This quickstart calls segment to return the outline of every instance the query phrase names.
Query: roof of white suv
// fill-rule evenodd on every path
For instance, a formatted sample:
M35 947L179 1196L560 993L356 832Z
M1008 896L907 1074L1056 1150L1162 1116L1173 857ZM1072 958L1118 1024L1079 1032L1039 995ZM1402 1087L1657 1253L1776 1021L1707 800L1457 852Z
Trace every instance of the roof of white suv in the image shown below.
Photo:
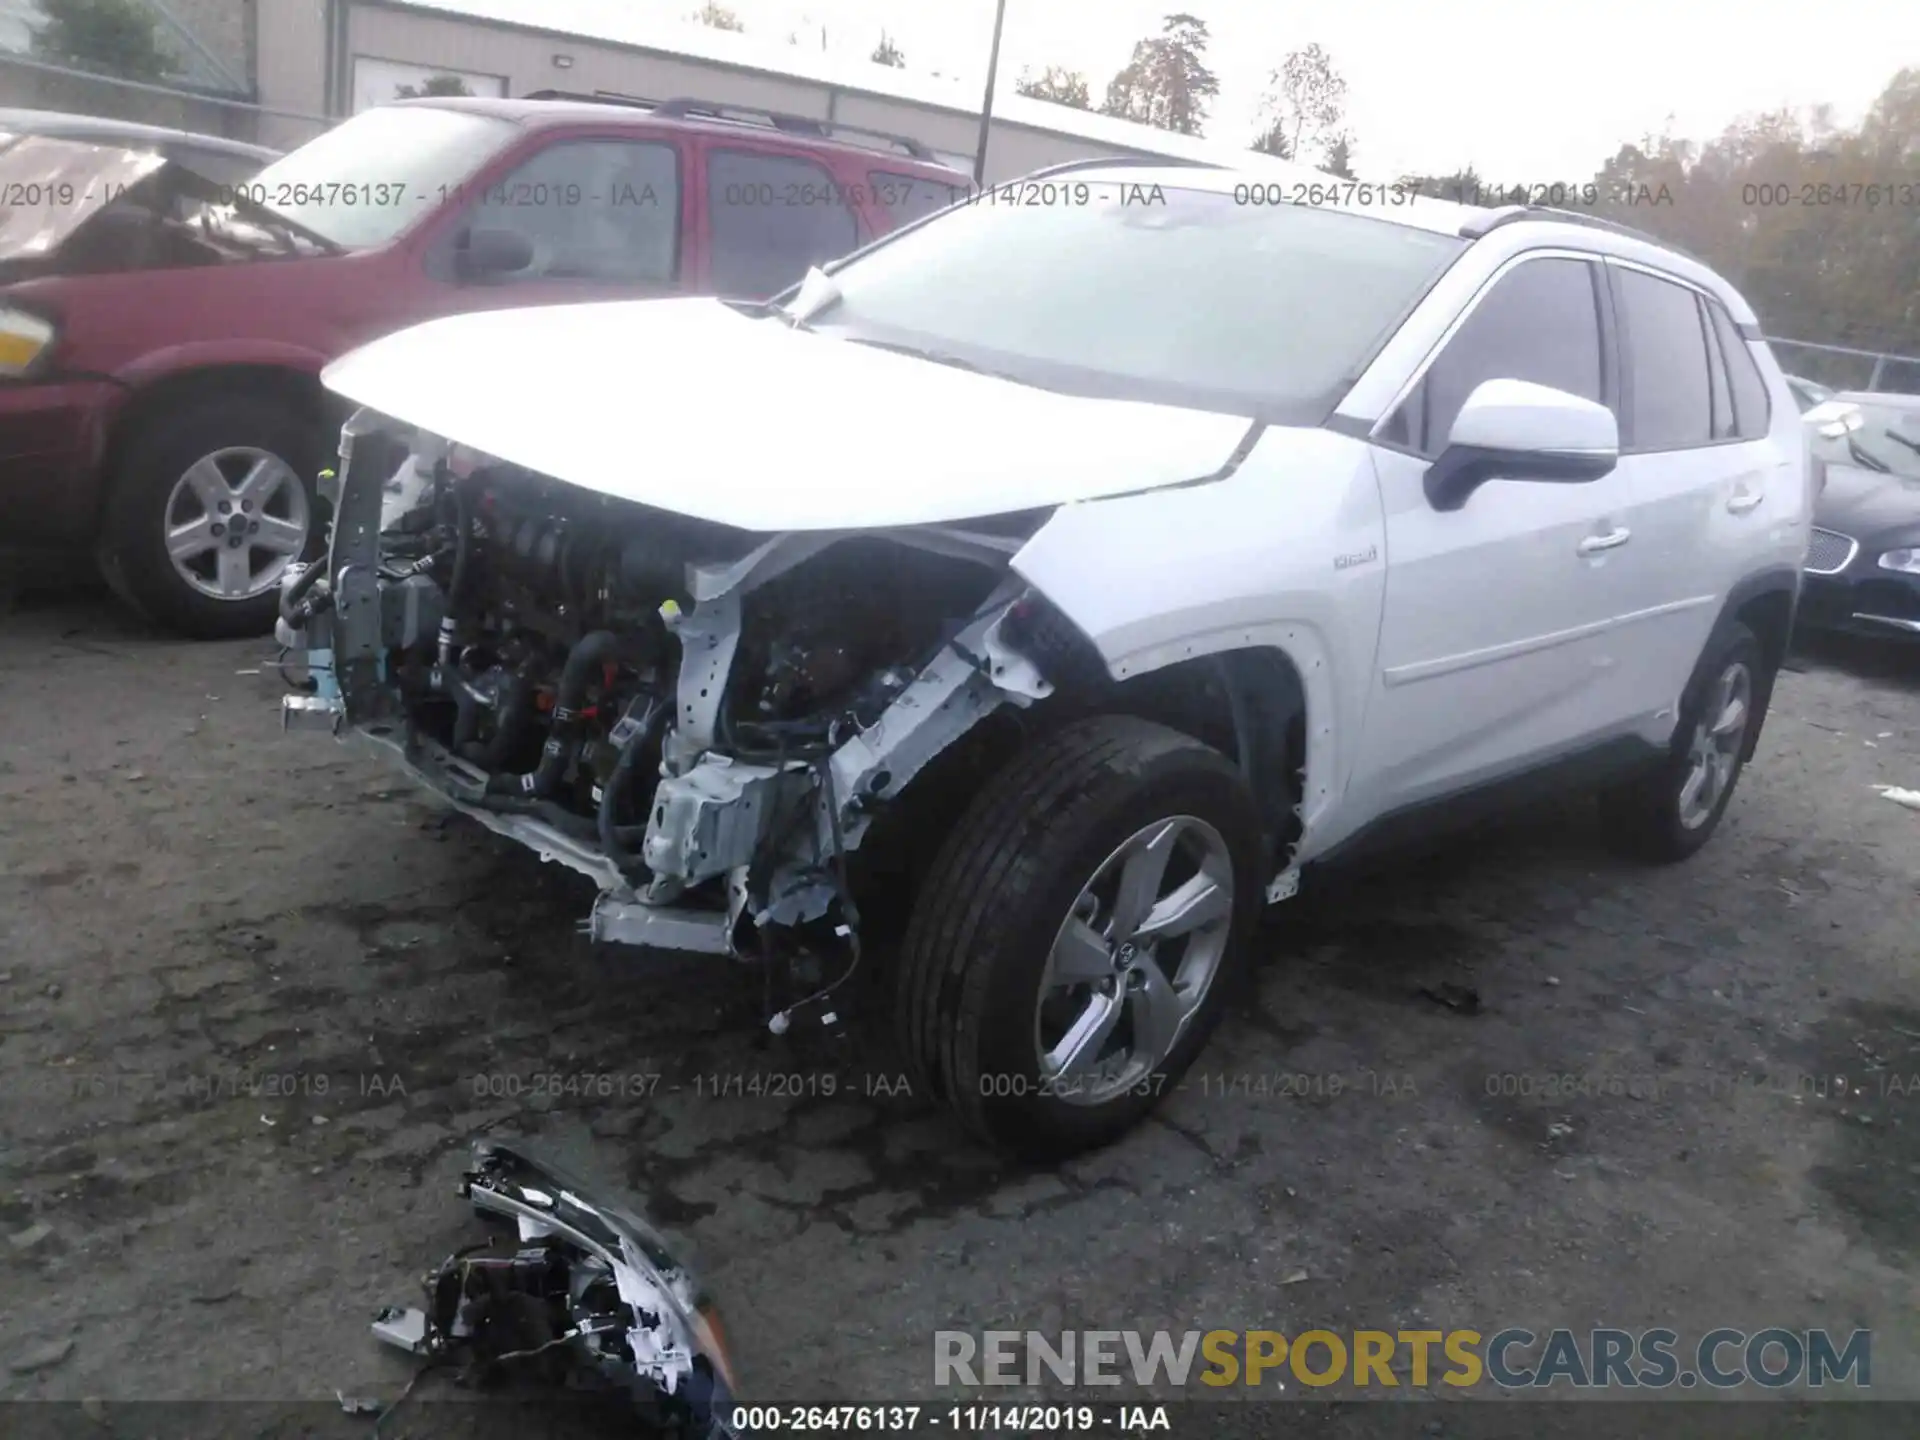
M1709 266L1654 237L1596 216L1523 205L1494 209L1419 195L1394 184L1351 181L1303 165L1265 166L1259 170L1089 161L1054 167L1027 178L1037 181L1066 177L1132 185L1232 193L1243 189L1261 204L1307 203L1499 247L1512 252L1549 246L1606 255L1650 266L1693 284L1719 299L1749 338L1759 338L1757 316L1738 291Z

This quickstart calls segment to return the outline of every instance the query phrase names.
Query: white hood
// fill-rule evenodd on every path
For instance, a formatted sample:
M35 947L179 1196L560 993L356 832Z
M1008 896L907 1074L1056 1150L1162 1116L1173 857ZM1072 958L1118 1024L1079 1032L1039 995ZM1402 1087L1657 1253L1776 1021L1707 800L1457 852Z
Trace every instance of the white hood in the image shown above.
M327 366L323 383L347 399L481 452L608 495L754 531L837 530L944 522L1058 505L1200 479L1223 467L1250 426L1249 419L1158 405L1067 396L746 316L714 300L674 299L488 311L437 320L377 340Z

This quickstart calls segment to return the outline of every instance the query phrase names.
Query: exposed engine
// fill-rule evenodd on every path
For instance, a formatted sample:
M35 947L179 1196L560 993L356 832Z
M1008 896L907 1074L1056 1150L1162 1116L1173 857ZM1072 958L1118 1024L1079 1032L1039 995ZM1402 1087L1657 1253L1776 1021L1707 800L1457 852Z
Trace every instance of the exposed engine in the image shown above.
M456 802L494 816L522 816L573 842L562 858L648 905L664 906L720 877L700 906L726 912L729 949L742 914L768 924L837 917L842 928L857 923L843 863L865 814L977 718L1013 696L989 676L985 628L1011 608L1019 590L1005 568L1024 521L977 533L762 536L642 506L458 451L416 452L395 473L387 446L378 525L351 525L372 516L365 462L344 480L332 560L292 578L283 592L284 635L337 672L345 720L360 726L381 714L404 721L406 758ZM604 937L656 944L640 930L608 925Z

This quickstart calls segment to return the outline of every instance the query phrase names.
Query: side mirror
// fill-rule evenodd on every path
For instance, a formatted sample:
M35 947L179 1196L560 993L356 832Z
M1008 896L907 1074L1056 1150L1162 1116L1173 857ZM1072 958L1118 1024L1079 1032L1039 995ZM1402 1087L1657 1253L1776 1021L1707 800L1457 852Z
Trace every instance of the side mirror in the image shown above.
M1479 486L1493 479L1584 484L1604 477L1617 466L1619 451L1618 425L1612 412L1603 405L1551 387L1509 378L1484 381L1471 393L1452 424L1445 449L1425 473L1424 488L1431 505L1438 511L1458 510Z
M454 245L455 272L461 280L484 280L508 275L525 269L533 263L534 255L532 243L522 234L508 229L476 227L463 232Z

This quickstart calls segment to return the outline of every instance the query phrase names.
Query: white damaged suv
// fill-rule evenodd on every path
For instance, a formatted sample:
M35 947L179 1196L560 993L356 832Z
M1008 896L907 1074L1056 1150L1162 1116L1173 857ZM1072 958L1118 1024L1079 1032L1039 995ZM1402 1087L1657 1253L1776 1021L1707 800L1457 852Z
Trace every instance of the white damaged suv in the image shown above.
M771 305L680 299L470 313L390 335L332 364L325 384L360 408L344 431L329 556L284 582L281 632L313 676L285 717L380 747L456 808L595 880L594 937L769 964L776 1031L878 999L917 1079L992 1142L1052 1157L1106 1141L1136 1121L1193 1061L1247 966L1258 911L1293 894L1304 868L1543 776L1595 790L1611 835L1653 860L1684 858L1714 831L1757 738L1794 613L1810 529L1809 453L1796 406L1744 300L1711 269L1640 234L1555 210L1481 210L1305 174L1299 187L1216 169L1074 165L942 211L833 265Z

